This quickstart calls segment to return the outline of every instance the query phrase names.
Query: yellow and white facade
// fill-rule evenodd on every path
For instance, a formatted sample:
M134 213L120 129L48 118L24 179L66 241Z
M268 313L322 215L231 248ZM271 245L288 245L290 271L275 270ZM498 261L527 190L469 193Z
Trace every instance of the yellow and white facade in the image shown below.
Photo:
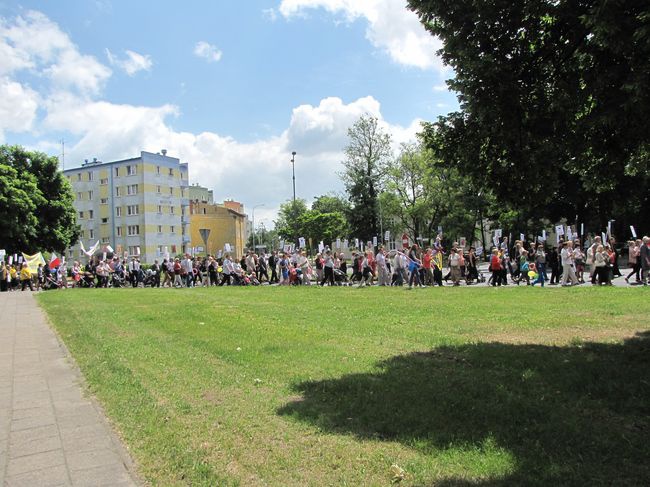
M75 194L74 206L77 212L77 221L81 228L81 239L87 249L100 241L100 255L109 245L120 257L138 255L143 263L153 263L157 258L160 262L167 251L172 256L186 252L190 246L190 223L188 166L177 158L169 157L164 149L160 155L142 151L139 157L111 162L87 161L79 168L65 170L64 175L69 179ZM78 244L66 251L67 260L77 259L86 260Z

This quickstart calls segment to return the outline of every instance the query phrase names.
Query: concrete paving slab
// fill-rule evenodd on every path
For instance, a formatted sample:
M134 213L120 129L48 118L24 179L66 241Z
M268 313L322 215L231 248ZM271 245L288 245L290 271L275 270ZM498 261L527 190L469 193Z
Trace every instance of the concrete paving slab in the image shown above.
M84 394L82 378L67 350L47 323L31 292L0 293L0 410L0 486L83 486L92 485L133 486L138 485L132 461L114 433L96 402Z

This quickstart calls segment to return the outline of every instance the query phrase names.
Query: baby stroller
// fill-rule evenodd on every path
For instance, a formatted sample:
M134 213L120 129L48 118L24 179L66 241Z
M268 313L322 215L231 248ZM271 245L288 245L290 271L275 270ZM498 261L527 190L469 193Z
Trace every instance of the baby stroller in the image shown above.
M83 272L82 276L79 282L81 287L94 288L95 286L95 277L93 273L89 272Z
M41 286L43 290L45 290L58 289L62 287L62 284L52 277L52 275L48 273L44 275L44 280L42 286Z
M334 274L334 278L336 285L341 286L345 286L349 285L347 275L342 270L335 268L333 270Z
M146 286L154 287L156 283L156 276L154 272L150 269L147 270L147 271L143 273L143 277L141 281L143 287L148 287Z
M292 267L289 272L289 280L291 285L301 285L302 283L302 270L298 268Z
M260 285L260 281L257 278L255 274L256 273L251 273L246 276L249 284L256 286Z
M126 284L125 278L123 277L123 273L117 272L113 272L111 276L111 286L115 288L120 288L125 286Z

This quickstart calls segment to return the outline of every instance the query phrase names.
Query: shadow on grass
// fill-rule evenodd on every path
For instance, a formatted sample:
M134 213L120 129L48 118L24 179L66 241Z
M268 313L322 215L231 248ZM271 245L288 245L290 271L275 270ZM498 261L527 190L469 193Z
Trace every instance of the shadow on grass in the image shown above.
M378 364L378 372L344 376L338 379L304 382L294 387L303 399L284 405L278 412L316 425L326 431L382 440L399 441L424 453L471 445L479 448L489 439L514 456L515 470L505 478L474 479L452 478L435 481L438 485L650 485L650 332L643 332L621 344L584 343L564 347L486 343L439 347L429 352L396 356Z

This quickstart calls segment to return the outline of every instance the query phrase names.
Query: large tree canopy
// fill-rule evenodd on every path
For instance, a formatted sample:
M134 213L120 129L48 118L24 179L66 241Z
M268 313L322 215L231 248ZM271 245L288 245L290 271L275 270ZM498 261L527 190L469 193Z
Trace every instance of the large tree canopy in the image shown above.
M0 150L0 248L6 249L8 253L46 251L62 251L77 240L79 231L76 221L76 213L73 206L74 197L69 183L59 170L57 158L38 152L31 152L17 146L1 145Z
M494 193L501 205L517 209L526 217L570 218L601 224L615 214L649 225L647 206L650 202L650 132L647 128L650 103L650 3L646 0L583 0L579 1L527 0L516 2L501 0L409 0L409 7L418 14L424 26L444 42L440 53L445 63L454 68L455 77L447 83L458 94L461 110L426 126L424 133L427 145L434 150L442 163L455 167Z

